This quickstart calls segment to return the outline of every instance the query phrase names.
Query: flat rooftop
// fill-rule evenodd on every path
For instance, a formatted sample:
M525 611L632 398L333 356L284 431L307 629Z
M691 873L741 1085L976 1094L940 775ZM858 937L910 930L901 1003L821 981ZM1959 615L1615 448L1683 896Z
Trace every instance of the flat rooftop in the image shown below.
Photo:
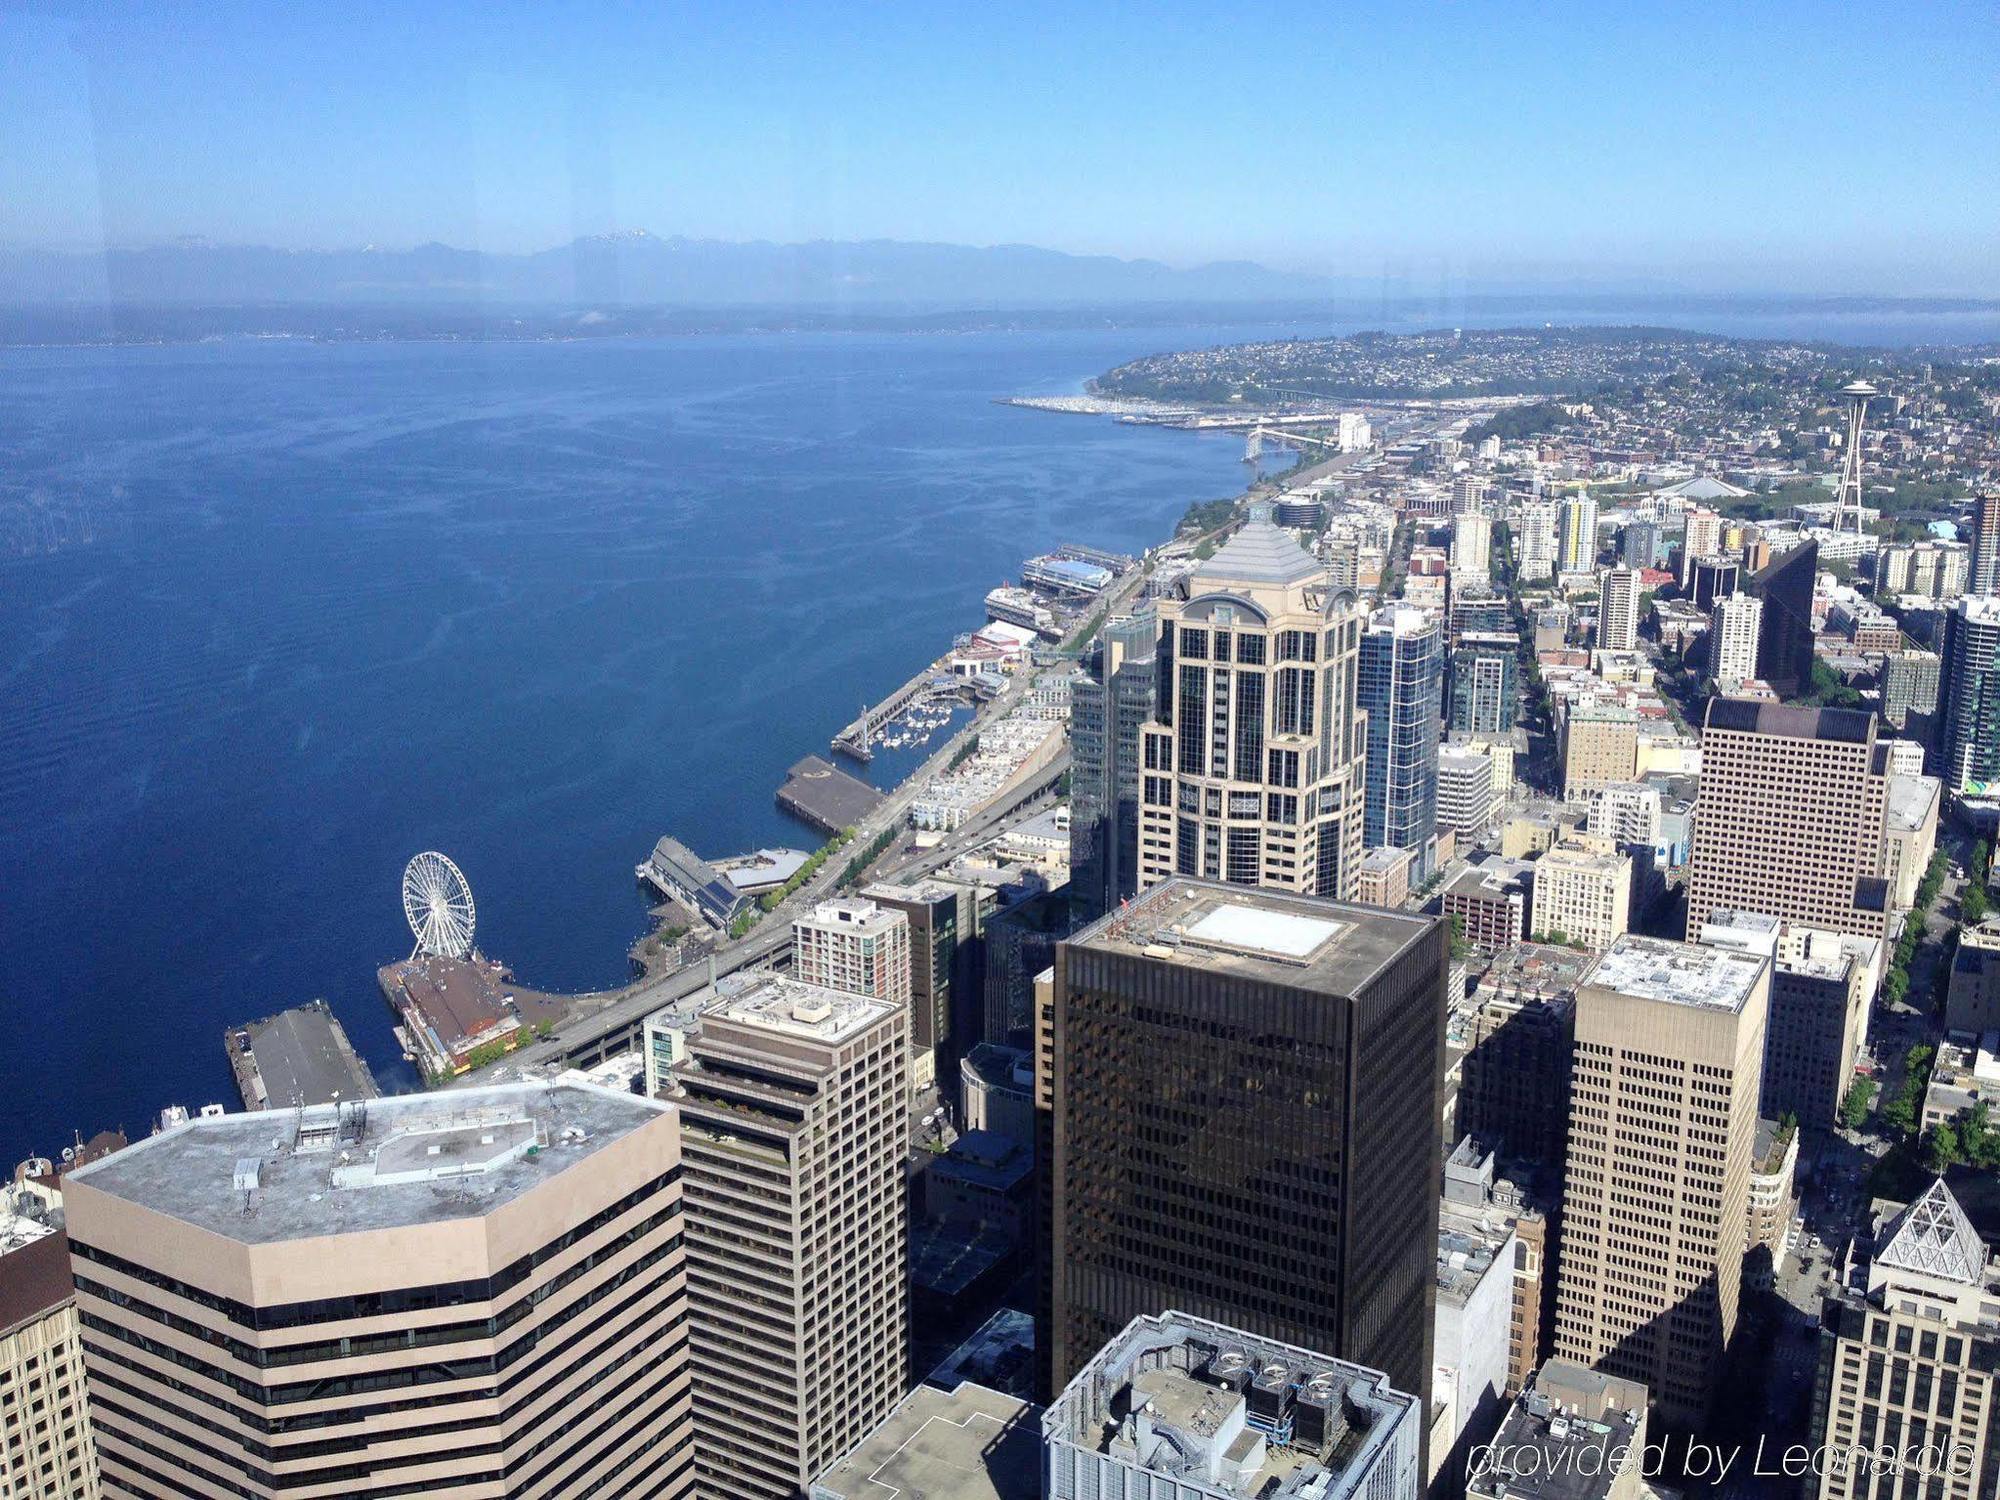
M1070 938L1071 946L1134 954L1342 995L1356 994L1403 952L1429 937L1440 919L1271 890L1174 877Z
M824 1044L835 1044L857 1035L897 1009L893 1004L866 996L819 986L777 975L762 975L757 981L708 1012L710 1018Z
M1873 720L1870 714L1861 710L1803 707L1743 698L1715 697L1709 703L1705 723L1707 728L1831 742L1862 743L1869 741Z
M365 1063L357 1056L340 1024L324 1001L315 1001L230 1030L231 1059L245 1052L254 1070L247 1092L260 1095L244 1101L251 1108L325 1104L340 1099L375 1098L379 1091Z
M1593 1420L1572 1412L1532 1389L1521 1394L1507 1413L1492 1443L1476 1453L1467 1491L1475 1497L1505 1494L1511 1500L1593 1500L1609 1495L1620 1472L1617 1457L1636 1439L1636 1420L1607 1411L1608 1420Z
M247 1245L481 1218L671 1110L669 1105L584 1084L521 1083L313 1107L196 1118L70 1173L67 1179Z
M810 1490L811 1500L1017 1500L1039 1493L1042 1448L1038 1407L968 1381L947 1392L928 1385L915 1388L859 1445L821 1474Z
M1421 1419L1418 1399L1394 1390L1377 1371L1175 1312L1136 1319L1101 1349L1049 1407L1042 1422L1044 1441L1114 1455L1144 1471L1189 1477L1211 1492L1244 1497L1313 1494L1327 1500L1357 1492L1384 1457L1400 1421ZM1251 1397L1293 1416L1282 1429L1263 1429L1244 1420ZM1112 1416L1120 1410L1148 1416L1151 1435L1132 1432L1133 1422Z
M1767 961L1755 954L1626 934L1600 957L1585 983L1629 997L1729 1012L1739 1011L1753 992Z

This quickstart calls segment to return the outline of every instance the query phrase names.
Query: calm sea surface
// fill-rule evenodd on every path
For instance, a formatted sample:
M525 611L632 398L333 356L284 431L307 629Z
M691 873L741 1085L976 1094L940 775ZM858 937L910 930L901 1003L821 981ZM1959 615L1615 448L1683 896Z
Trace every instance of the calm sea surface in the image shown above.
M998 407L994 396L1072 391L1089 375L1144 352L1327 329L1210 327L1089 333L767 336L639 342L324 345L264 340L153 348L0 350L0 551L27 543L35 555L0 558L0 1167L108 1125L141 1133L164 1103L236 1102L220 1039L226 1025L325 995L387 1087L408 1084L373 971L409 950L397 889L408 856L435 846L461 863L479 902L479 942L535 987L578 990L619 984L647 913L631 869L668 830L709 856L813 839L772 805L784 768L982 618L981 596L1031 553L1070 539L1131 551L1163 537L1186 504L1239 490L1241 442ZM1930 321L1732 319L1721 331L1885 342L1996 336L1985 315ZM1612 317L1593 307L1577 321L1683 321L1643 309ZM918 752L876 762L885 784Z

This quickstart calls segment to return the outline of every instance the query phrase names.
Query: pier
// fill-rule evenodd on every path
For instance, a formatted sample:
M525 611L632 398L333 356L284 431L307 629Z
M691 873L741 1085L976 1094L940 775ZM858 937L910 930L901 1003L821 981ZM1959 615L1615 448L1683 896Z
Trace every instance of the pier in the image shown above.
M817 756L807 756L791 767L776 794L778 806L829 835L859 825L885 801L882 792Z
M831 743L832 750L864 763L873 759L873 742L882 729L928 692L951 685L949 677L940 682L937 662L927 665L890 695L871 707L864 705L861 714L835 735Z

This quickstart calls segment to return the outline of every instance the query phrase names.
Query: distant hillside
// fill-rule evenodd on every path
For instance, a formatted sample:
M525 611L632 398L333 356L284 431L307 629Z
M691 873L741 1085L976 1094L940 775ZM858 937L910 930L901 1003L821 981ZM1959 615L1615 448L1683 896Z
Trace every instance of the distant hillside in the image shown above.
M1180 270L1155 261L1072 255L1021 245L978 247L882 240L785 244L658 237L636 231L579 239L566 246L530 254L496 255L431 243L408 250L299 251L190 242L89 254L0 249L0 304L33 305L112 302L132 306L290 304L319 306L491 302L524 305L820 306L947 305L958 307L1047 306L1091 302L1221 302L1327 298L1355 290L1343 281L1278 272L1250 262L1222 262Z

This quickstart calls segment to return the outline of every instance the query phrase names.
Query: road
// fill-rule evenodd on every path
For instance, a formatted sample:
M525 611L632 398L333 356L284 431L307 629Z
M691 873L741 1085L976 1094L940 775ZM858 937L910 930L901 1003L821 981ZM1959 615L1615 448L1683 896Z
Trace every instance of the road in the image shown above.
M741 938L718 946L710 960L639 981L596 1010L567 1019L552 1037L528 1044L492 1067L455 1078L452 1088L490 1082L508 1070L532 1070L548 1065L588 1066L637 1045L644 1016L705 987L711 978L766 964L790 947L792 916L832 894L849 860L836 854L809 881ZM903 877L928 873L1038 811L1070 764L1066 748L1053 762L1006 799L971 820L933 847L899 857L897 849L886 850L878 872ZM961 740L989 720L988 712L1003 714L1028 687L1018 680L931 758L859 826L849 848L863 848L885 828L902 826L910 803L930 775L941 769Z

